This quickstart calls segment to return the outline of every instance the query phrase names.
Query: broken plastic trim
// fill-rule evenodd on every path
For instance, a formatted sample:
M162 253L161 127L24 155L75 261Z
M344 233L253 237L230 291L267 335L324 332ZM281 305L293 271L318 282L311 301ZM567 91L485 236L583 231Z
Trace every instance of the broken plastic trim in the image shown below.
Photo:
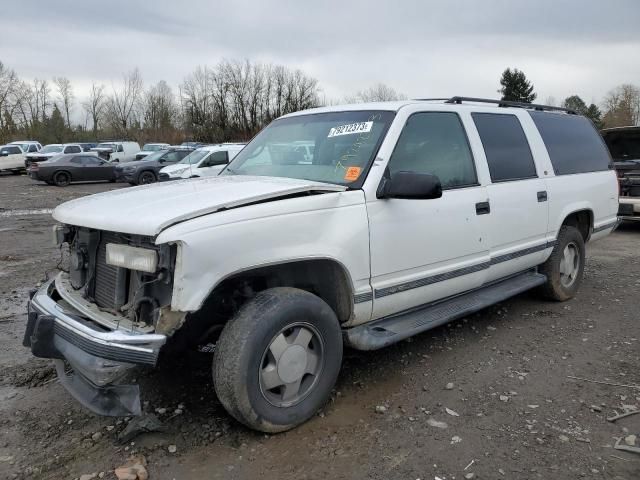
M57 374L60 382L74 398L91 411L97 414L105 416L119 416L140 415L141 411L139 385L108 385L103 387L99 387L93 384L82 376L75 373L67 374L65 371L65 362L61 360L54 360Z

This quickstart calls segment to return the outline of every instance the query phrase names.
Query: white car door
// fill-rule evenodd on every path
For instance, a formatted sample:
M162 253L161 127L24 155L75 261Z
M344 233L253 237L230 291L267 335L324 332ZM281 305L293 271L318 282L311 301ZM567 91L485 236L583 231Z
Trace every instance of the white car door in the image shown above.
M491 252L491 266L487 275L487 281L495 280L522 271L540 264L545 259L545 250L552 247L546 240L548 217L548 208L546 183L534 159L528 138L517 115L510 113L496 113L474 112L471 116L481 141L491 177L491 183L487 185L490 214L486 216L489 222L487 236ZM527 116L522 120L530 120Z
M422 305L481 286L485 280L489 259L489 246L485 238L486 223L485 206L487 199L486 189L479 184L474 160L463 125L456 112L417 112L408 118L391 156L387 168L391 177L397 172L404 171L435 174L441 180L443 188L442 198L423 200L366 198L370 229L371 283L374 291L373 318L379 318Z

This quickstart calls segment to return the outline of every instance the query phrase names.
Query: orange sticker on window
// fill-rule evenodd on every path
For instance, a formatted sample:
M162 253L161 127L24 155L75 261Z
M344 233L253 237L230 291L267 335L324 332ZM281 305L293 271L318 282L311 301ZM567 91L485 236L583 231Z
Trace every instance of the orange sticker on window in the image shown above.
M352 167L347 167L346 172L344 178L344 180L349 181L353 181L357 180L361 172L361 168L360 167L350 166Z

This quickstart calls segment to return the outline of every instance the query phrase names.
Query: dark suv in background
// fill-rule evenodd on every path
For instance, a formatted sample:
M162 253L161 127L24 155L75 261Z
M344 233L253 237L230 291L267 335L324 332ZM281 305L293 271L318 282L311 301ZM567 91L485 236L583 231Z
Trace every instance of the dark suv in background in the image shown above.
M640 126L630 126L605 129L601 133L608 147L614 162L614 167L617 173L619 185L619 217L624 220L631 220L640 221Z
M147 184L156 182L158 179L158 172L164 167L178 162L194 150L192 147L176 146L167 149L155 152L149 155L142 160L138 160L119 165L115 167L115 174L117 182L127 182L133 185Z

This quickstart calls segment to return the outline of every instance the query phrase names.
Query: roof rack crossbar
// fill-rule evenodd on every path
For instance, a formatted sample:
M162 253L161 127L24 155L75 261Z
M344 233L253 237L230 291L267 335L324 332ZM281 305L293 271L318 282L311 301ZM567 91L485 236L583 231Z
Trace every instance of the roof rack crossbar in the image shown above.
M561 111L570 114L577 114L574 110L553 106L546 105L512 101L480 98L457 96L455 96L445 100L445 103L460 104L463 102L469 102L482 103L495 104L501 107L514 107L538 110L539 111Z

